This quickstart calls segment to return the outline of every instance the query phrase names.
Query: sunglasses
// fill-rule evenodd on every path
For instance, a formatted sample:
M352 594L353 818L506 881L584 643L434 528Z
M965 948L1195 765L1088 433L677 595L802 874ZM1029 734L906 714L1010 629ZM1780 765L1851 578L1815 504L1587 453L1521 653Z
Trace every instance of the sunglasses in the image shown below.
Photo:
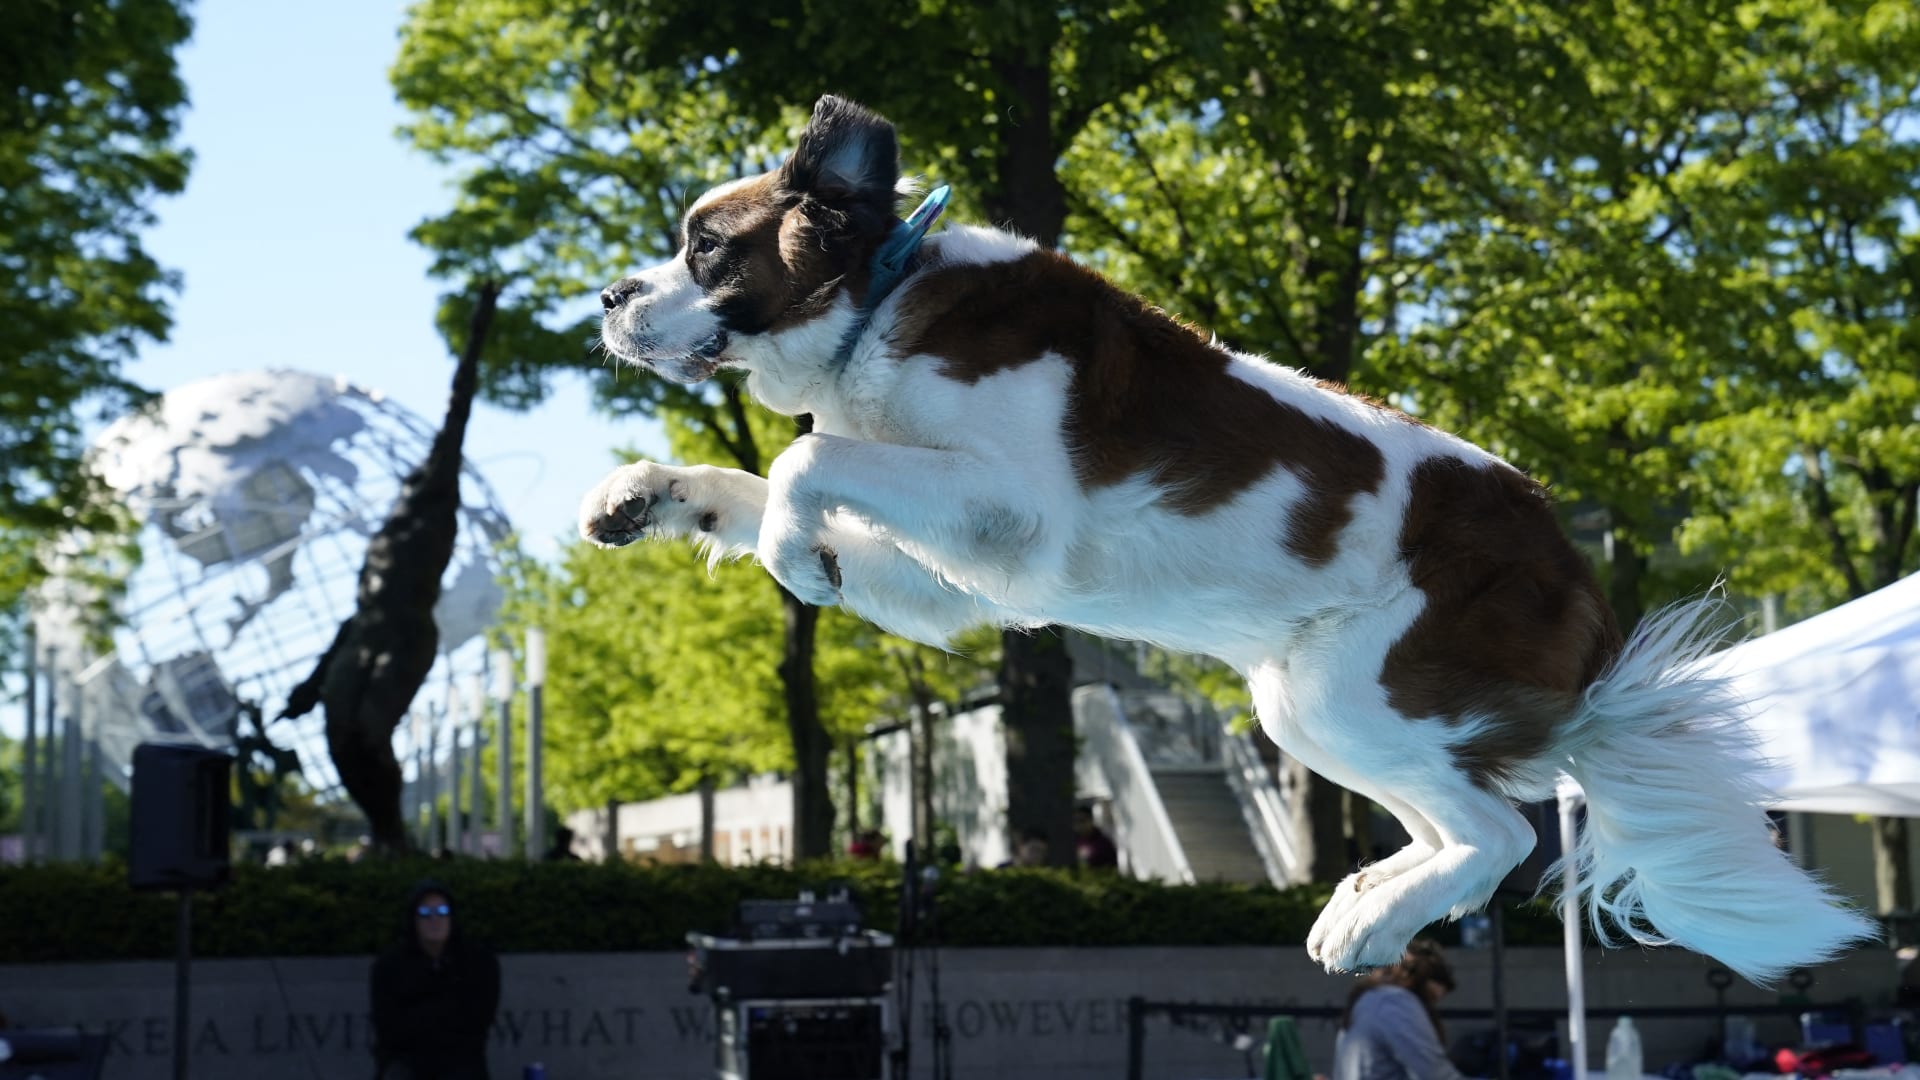
M419 918L443 917L451 917L451 905L441 904L439 905L424 905L417 908L417 914Z

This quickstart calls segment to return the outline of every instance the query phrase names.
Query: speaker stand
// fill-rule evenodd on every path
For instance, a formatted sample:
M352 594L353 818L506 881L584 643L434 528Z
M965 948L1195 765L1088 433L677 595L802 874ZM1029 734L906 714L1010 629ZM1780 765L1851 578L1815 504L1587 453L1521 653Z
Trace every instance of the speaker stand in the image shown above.
M176 933L176 965L174 1017L173 1080L187 1080L189 1043L189 974L191 958L192 888L183 888L178 891L178 915Z
M1510 1028L1504 981L1505 973L1505 897L1497 893L1491 904L1491 996L1496 1028L1496 1080L1509 1080L1510 1073L1509 1048Z

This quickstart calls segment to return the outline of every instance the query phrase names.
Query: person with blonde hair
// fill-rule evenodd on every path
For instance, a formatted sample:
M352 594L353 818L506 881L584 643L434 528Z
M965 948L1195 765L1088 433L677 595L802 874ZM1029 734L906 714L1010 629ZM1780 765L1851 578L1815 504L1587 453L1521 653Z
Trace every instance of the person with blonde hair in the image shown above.
M1400 961L1367 977L1349 999L1336 1044L1335 1066L1330 1080L1459 1080L1463 1075L1447 1057L1444 1047L1444 1026L1438 1014L1438 1004L1455 986L1452 972L1438 945L1429 939L1417 939L1408 946Z

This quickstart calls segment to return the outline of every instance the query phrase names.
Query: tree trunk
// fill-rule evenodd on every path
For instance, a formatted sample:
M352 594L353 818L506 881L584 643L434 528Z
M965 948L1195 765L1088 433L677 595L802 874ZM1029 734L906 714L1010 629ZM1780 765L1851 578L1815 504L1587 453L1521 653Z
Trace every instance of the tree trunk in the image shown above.
M716 861L714 820L715 798L715 784L711 776L703 774L698 785L698 793L700 816L699 858L702 865L710 865Z
M1610 573L1607 595L1617 623L1623 634L1630 633L1645 612L1640 597L1640 584L1647 562L1646 558L1636 546L1625 529L1613 527L1607 549Z
M1331 287L1319 297L1310 331L1311 356L1303 358L1313 377L1345 385L1350 381L1360 341L1361 322L1359 304L1367 269L1360 248L1365 229L1361 221L1337 221L1341 243L1310 260L1303 277L1317 289L1322 281L1331 281ZM1350 208L1356 216L1359 210Z
M1050 66L1043 50L1038 60L996 60L993 65L1010 96L996 156L997 190L986 192L984 201L992 221L1003 223L1049 248L1057 245L1066 217L1066 195L1055 169L1058 153L1052 128Z
M1064 639L1056 628L1048 627L1025 633L1007 633L999 676L1005 736L1008 791L1008 824L1014 845L1025 830L1038 829L1048 838L1050 866L1072 866L1077 861L1072 823L1076 748L1070 704L1071 664Z
M1336 883L1351 871L1345 816L1348 794L1344 789L1316 775L1291 756L1283 756L1278 769L1278 780L1290 813L1289 831L1304 848L1299 855L1311 882Z
M1875 873L1878 907L1882 913L1909 913L1913 911L1913 894L1907 819L1899 817L1877 817L1872 819L1873 831Z
M819 610L780 588L785 630L779 673L782 682L789 730L795 758L792 782L794 854L797 859L824 858L830 856L834 810L828 784L832 741L820 721L813 666L814 648Z
M859 768L858 741L850 735L844 743L848 807L847 834L849 841L857 839L862 830L860 815Z
M934 837L935 818L934 805L934 737L932 712L926 701L916 700L911 712L912 723L909 737L912 804L911 827L915 848L922 860L936 859Z
M1036 828L1048 834L1050 862L1067 867L1076 862L1072 824L1075 752L1071 706L1072 665L1059 631L1050 627L1031 632L1009 630L1003 633L999 686L1006 735L1010 834L1014 845L1023 829ZM996 157L996 189L984 194L989 217L1049 247L1057 245L1066 218L1066 198L1055 167L1058 156L1052 125L1050 42L1040 42L1023 58L997 58L992 64L1009 96Z
M1354 867L1371 860L1373 856L1373 803L1364 796L1342 788L1342 808L1346 843L1345 849L1348 865Z

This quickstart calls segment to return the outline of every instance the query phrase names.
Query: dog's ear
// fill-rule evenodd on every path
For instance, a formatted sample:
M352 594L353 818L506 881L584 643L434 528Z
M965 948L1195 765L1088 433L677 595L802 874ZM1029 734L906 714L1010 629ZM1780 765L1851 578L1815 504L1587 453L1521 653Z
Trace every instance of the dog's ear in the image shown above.
M829 94L820 98L793 154L783 166L788 187L830 205L879 203L891 212L899 173L897 137L893 125L877 114L857 104Z

